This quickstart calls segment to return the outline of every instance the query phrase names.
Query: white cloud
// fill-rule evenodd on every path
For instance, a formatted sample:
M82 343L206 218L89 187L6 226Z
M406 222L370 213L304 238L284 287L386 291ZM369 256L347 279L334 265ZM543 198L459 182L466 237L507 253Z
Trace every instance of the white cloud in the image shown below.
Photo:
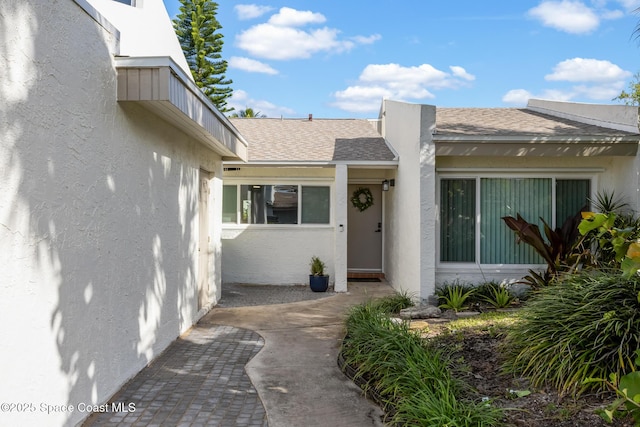
M629 11L634 10L640 7L640 0L618 0L618 1L625 9Z
M308 32L296 28L275 26L270 24L261 24L250 28L237 36L236 40L238 47L257 57L270 59L281 60L308 58L317 52L326 51L341 51L352 48L354 43L337 40L338 30L326 27Z
M230 68L234 68L249 72L262 73L266 74L275 75L279 72L267 64L263 63L259 61L244 57L234 57L229 58L228 64Z
M232 97L227 99L228 106L234 108L236 112L248 108L252 108L255 112L259 112L264 115L271 118L283 116L291 116L295 114L294 110L287 107L278 106L268 101L255 99L249 96L248 92L241 90L234 90Z
M508 91L502 98L502 101L508 104L521 105L526 105L529 99L534 97L529 91L522 89L516 89Z
M624 12L620 10L605 10L607 11L603 11L601 15L602 19L612 20L614 19L618 19L624 17Z
M604 101L609 102L619 95L625 86L624 82L617 82L607 85L582 85L574 86L574 90L578 96L583 96L593 100Z
M360 44L366 45L367 44L372 44L381 39L381 35L377 34L373 34L375 35L367 36L356 36L351 38L355 43Z
M253 4L239 4L234 7L239 19L242 20L247 20L256 18L261 16L273 10L273 8L268 6L261 6Z
M599 26L600 20L595 11L579 1L561 0L563 1L544 1L537 6L528 11L529 15L541 21L543 25L554 28L561 31L576 34L588 33L594 30Z
M310 24L322 24L327 20L322 14L309 11L301 11L286 7L282 7L279 12L271 17L268 21L268 23L276 26L289 27L298 27Z
M475 80L475 76L468 73L463 67L457 66L450 66L451 72L452 70L453 75L461 78L465 80L471 81Z
M503 96L502 101L509 104L524 105L529 98L539 98L560 101L570 101L576 98L595 101L610 101L619 94L624 87L626 79L632 76L631 72L623 70L618 66L608 61L602 60L578 58L573 58L561 62L556 65L552 73L545 76L545 80L552 82L569 82L569 87L557 89L546 89L535 95L524 89L512 89Z
M618 82L630 77L633 73L623 70L618 66L606 60L602 60L579 58L573 58L558 63L554 68L553 73L545 76L545 80L554 81L585 82Z
M333 96L335 100L332 105L343 110L360 113L378 110L381 99L388 98L399 100L414 100L431 99L435 97L431 90L451 88L457 88L467 84L476 77L468 73L461 67L457 66L451 67L452 73L448 73L437 69L429 64L407 67L392 63L390 64L370 64L362 71L357 84L349 87L344 90L335 92Z
M503 96L502 101L508 104L511 104L515 106L525 106L530 98L558 101L569 101L575 97L577 93L573 91L553 90L545 90L538 94L533 94L525 89L515 89L508 92Z
M322 14L288 8L281 8L279 12L271 16L268 22L253 26L237 35L235 40L236 46L246 51L251 55L256 57L277 60L304 59L320 52L341 53L352 49L359 44L370 44L380 39L380 35L364 36L355 36L350 39L339 39L340 30L326 26L321 28L299 28L304 26L323 23L327 20Z

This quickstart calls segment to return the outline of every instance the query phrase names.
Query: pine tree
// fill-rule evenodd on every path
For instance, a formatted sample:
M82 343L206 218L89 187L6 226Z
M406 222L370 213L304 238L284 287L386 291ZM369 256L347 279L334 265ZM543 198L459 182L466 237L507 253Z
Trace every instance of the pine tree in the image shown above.
M173 21L174 28L195 81L197 85L222 113L234 110L227 107L226 99L232 95L231 80L226 78L224 74L227 68L227 61L223 60L221 54L223 43L223 35L218 32L222 27L216 17L218 4L210 0L181 0L180 12Z

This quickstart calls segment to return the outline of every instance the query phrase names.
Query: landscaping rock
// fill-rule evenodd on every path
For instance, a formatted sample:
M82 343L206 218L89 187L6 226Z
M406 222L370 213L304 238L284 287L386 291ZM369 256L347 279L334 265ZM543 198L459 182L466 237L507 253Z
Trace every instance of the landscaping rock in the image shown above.
M403 319L418 319L437 318L441 317L442 313L439 307L423 304L418 306L408 308L401 310L399 316Z

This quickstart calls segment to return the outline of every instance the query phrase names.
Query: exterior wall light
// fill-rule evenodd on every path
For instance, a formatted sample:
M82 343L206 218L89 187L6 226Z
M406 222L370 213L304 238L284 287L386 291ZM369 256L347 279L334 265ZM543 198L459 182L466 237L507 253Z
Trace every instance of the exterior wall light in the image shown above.
M386 179L382 181L382 190L385 191L389 191L390 185L390 184L389 180Z

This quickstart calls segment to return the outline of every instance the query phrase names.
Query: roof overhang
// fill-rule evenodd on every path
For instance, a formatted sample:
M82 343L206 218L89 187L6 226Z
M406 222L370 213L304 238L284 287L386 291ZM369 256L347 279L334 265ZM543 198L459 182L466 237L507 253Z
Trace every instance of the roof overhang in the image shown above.
M434 135L433 140L436 147L436 156L492 156L513 157L532 156L536 157L593 156L636 156L640 139L640 135L632 135L604 137L593 136L589 137L575 137L557 138L536 136L532 137L523 136L519 137L498 137Z
M390 161L252 161L248 162L230 161L224 161L224 167L234 167L238 166L249 167L272 167L305 168L316 168L321 167L328 168L332 168L338 165L346 165L350 168L373 169L397 169L398 165L398 160L394 160Z
M184 73L180 67L169 57L148 57L142 58L116 57L117 80L117 101L122 102L136 102L156 114L215 152L221 155L224 160L247 160L247 142L232 124Z

